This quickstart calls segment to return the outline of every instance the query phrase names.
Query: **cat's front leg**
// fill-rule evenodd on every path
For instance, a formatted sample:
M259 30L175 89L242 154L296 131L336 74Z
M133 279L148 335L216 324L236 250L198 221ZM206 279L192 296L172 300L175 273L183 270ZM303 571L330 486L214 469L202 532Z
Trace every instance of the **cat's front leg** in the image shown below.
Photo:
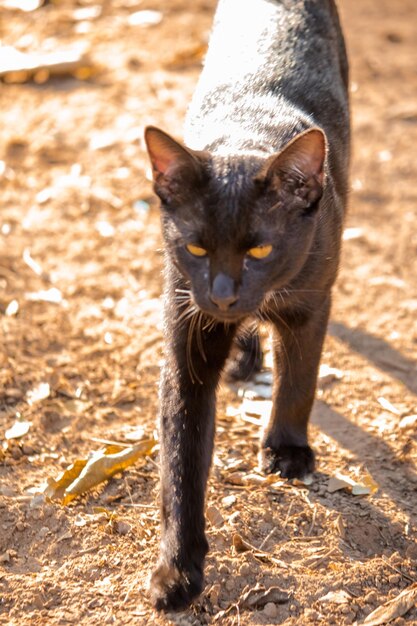
M315 395L317 377L322 348L327 326L330 307L330 296L311 312L277 317L274 321L274 365L277 374L270 420L262 436L261 465L266 473L279 472L284 478L302 478L314 471L314 453L308 443L308 423Z
M231 327L225 329L222 323L204 331L196 320L184 324L176 323L177 316L171 316L168 320L166 359L161 384L161 406L160 433L161 455L162 536L159 561L150 581L151 600L156 608L167 611L185 609L203 589L203 568L208 546L204 531L205 527L204 510L206 484L211 461L214 432L215 392L221 370L230 348L234 332Z

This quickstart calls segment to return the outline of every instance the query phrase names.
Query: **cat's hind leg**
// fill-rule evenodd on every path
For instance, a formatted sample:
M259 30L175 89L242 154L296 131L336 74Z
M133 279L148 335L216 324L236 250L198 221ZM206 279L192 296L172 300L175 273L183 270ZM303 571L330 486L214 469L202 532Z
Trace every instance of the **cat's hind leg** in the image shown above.
M261 460L262 469L267 473L279 472L285 478L303 478L314 471L314 452L308 444L308 423L315 395L317 377L323 342L326 331L330 307L330 295L318 305L314 310L304 314L300 312L293 316L277 317L274 323L274 361L276 376L271 417L262 437Z
M245 327L239 331L235 339L231 354L226 367L225 372L226 379L230 381L245 381L251 378L262 369L263 361L263 353L259 333L257 329L252 327Z

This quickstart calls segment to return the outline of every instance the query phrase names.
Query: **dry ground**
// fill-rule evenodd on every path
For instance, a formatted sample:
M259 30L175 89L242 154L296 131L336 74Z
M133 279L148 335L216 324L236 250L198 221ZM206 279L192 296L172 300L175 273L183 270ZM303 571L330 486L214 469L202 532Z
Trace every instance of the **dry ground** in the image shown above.
M66 508L35 495L44 481L100 445L96 438L126 442L141 425L149 436L155 427L159 366L163 356L161 325L161 245L157 207L152 199L142 138L143 126L150 121L180 136L184 113L199 72L215 0L102 0L96 12L78 13L74 10L97 6L89 0L56 0L30 13L0 8L0 41L25 51L62 49L84 41L97 71L82 70L78 77L37 75L36 80L0 83L0 440L0 623L16 626L52 624L168 624L170 620L151 611L145 594L146 580L157 555L158 527L158 451ZM417 414L417 148L417 6L414 0L342 0L340 6L351 60L354 151L351 175L352 189L343 259L322 363L341 371L341 378L320 386L310 435L318 456L318 468L311 486L264 482L256 472L258 426L239 417L240 396L224 385L219 402L215 458L207 501L222 517L207 527L210 542L205 593L191 610L172 620L178 624L352 624L417 581L417 456L416 423L402 418ZM256 585L277 586L291 595L286 603L245 608L241 594ZM379 487L376 493L357 497L345 490L329 492L329 481L338 471L362 483L371 477ZM130 15L144 9L162 12L160 24L136 26ZM5 433L19 417L32 423L25 437L5 440ZM257 549L239 553L231 545L236 532ZM417 624L416 607L393 624Z

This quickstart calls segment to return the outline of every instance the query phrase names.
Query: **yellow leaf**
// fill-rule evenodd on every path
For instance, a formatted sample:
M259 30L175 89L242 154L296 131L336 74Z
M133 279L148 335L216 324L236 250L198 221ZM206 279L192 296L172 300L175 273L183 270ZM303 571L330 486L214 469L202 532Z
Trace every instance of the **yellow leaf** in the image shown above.
M63 501L64 505L69 503L76 497L82 494L108 479L117 473L132 465L140 458L149 454L156 443L154 439L147 439L129 448L125 448L118 452L108 454L106 450L97 452L87 463L78 477L66 488Z
M44 491L44 495L52 499L62 499L66 488L73 483L87 464L87 459L78 459L63 472L60 475L56 480L52 478L47 478L47 486Z

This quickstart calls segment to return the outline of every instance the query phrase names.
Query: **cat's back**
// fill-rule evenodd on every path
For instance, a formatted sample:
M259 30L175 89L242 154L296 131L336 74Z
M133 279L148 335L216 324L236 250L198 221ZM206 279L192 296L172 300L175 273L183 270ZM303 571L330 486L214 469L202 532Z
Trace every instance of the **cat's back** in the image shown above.
M188 144L196 148L208 147L214 151L228 150L273 152L277 150L298 132L313 125L321 126L339 154L340 168L347 167L349 135L349 117L347 91L348 73L345 47L334 0L220 0L215 17L214 26L204 67L186 119L185 138Z

